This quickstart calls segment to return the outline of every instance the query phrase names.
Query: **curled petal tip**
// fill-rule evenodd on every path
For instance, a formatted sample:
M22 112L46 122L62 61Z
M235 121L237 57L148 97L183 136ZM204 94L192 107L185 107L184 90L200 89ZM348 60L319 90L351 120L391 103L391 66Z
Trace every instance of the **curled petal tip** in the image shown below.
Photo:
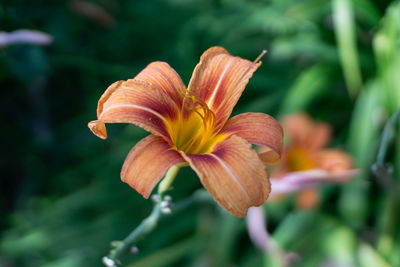
M102 139L106 139L107 137L107 133L106 129L105 124L97 120L96 120L88 123L88 126L91 131L97 136Z
M259 157L263 163L268 165L273 166L278 165L281 161L281 156L275 151L268 147L263 147L259 149Z

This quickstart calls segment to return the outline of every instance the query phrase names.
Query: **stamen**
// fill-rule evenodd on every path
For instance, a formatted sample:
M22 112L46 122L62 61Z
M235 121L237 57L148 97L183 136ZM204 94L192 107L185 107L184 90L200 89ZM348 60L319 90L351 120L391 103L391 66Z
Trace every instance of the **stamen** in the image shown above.
M237 81L233 87L234 89L237 85L243 78L261 59L267 52L267 50L263 49L261 53L258 56L247 69Z
M195 133L187 140L180 144L178 149L185 151L191 151L191 154L202 150L203 145L207 143L214 134L213 131L215 124L215 116L214 112L210 109L206 103L191 92L185 87L178 89L178 93L184 98L183 102L182 109L185 109L198 115L202 122L201 128L197 129ZM181 117L179 124L180 129L178 133L183 130L182 128L184 125L183 117ZM175 140L179 140L177 135Z
M263 49L259 56L253 61L253 64L259 63L258 62L267 52L267 50Z
M186 87L183 87L183 93L179 87L178 92L178 93L184 97L186 99L187 99L191 100L193 104L192 106L188 106L184 105L184 108L189 111L193 111L200 116L200 117L203 121L204 126L207 127L207 122L211 122L212 127L214 124L215 117L214 113L210 110L208 106L205 102L198 98L190 92L189 91ZM202 109L204 113L204 115L197 111L201 109ZM200 106L201 107L195 107L196 104Z

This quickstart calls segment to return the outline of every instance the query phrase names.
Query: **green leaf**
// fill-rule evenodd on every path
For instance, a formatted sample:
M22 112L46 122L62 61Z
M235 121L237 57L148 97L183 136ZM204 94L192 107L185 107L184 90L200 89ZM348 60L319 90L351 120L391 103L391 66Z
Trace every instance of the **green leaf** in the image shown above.
M340 57L346 83L350 96L354 97L362 87L362 79L358 59L358 55L356 42L355 21L354 22L353 7L350 0L333 0L333 14L336 38L337 38L338 50Z
M390 265L381 257L377 251L372 248L369 244L363 243L359 246L358 252L358 256L360 264L360 267L377 267L375 266L384 267L388 267L392 266Z
M400 29L400 2L394 2L387 10L382 22L382 27L375 36L373 41L373 45L376 56L376 60L378 65L378 78L383 90L384 94L385 105L391 114L400 108Z
M377 83L370 83L361 93L357 100L350 126L349 141L349 149L354 158L356 166L357 167L367 171L363 172L344 188L339 203L340 209L342 214L348 222L358 227L362 225L366 219L368 213L369 205L367 198L368 189L367 184L367 179L369 172L369 167L375 157L378 144L378 140L381 116L385 113L382 108L381 91Z

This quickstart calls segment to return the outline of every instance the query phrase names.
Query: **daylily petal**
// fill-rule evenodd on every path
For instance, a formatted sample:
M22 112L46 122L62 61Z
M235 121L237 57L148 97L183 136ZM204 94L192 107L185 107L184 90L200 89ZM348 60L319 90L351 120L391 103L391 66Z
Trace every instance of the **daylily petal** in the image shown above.
M263 163L264 163L271 166L278 165L281 161L281 157L275 151L268 147L261 147L258 149L258 153L259 157Z
M107 138L106 129L104 123L132 123L156 135L162 136L166 140L170 140L167 129L168 125L168 121L174 120L178 115L179 109L169 95L160 89L144 82L131 79L126 81L119 81L112 84L105 92L99 100L97 112L98 120L89 122L89 127L93 133L103 139Z
M222 128L229 117L232 111L254 71L260 66L261 62L254 64L250 61L237 57L232 57L223 47L213 47L204 52L201 57L200 62L196 67L194 71L188 87L189 91L194 93L196 97L207 103L208 107L216 114L216 131Z
M353 161L351 157L346 153L340 150L334 149L326 149L314 153L313 152L312 157L315 162L317 168L332 172L337 171L347 170L352 168L353 166Z
M182 92L184 87L185 87L180 77L173 68L170 67L166 62L153 62L151 63L137 75L134 79L146 82L165 91L175 102L180 108L183 101L183 98L179 91Z
M169 144L166 143L165 140L158 136L151 135L138 142L132 150L131 150L126 158L121 171L121 177L122 181L128 184L147 199L153 189L163 176L168 169L174 165L183 162L183 158L181 156L176 150L172 150Z
M235 216L241 217L245 216L249 207L262 205L268 197L270 190L270 186L267 169L249 143L240 137L234 135L215 145L213 153L198 155L181 153L184 158L198 175L203 185L210 193L219 204Z
M282 122L285 131L289 137L292 145L300 146L305 147L310 150L318 149L328 144L331 138L331 129L329 125L325 123L321 122L316 122L310 119L310 117L304 113L297 113L285 117Z
M233 134L241 137L253 144L265 146L269 148L263 150L260 156L264 163L272 165L279 163L283 145L283 130L279 123L269 115L261 113L243 113L229 119L221 132L224 134Z

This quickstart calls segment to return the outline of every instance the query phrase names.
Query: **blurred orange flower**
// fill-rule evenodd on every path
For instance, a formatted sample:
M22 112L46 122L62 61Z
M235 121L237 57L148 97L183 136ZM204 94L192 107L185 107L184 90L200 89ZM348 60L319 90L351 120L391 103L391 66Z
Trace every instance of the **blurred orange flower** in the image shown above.
M258 206L264 203L270 192L269 173L264 163L271 164L279 161L283 142L283 132L281 126L270 116L260 113L244 113L228 119L251 76L261 63L258 58L253 62L237 57L231 56L224 48L215 47L208 49L201 57L200 62L196 67L187 89L178 74L165 62L152 62L132 80L114 82L99 99L97 113L98 119L88 124L93 133L103 139L107 137L105 123L132 123L152 133L137 144L129 153L122 168L121 175L122 180L127 183L146 198L168 169L174 165L187 162L199 177L202 183L219 204L235 216L244 217L249 206ZM260 159L250 143L269 147L269 151Z
M305 113L299 113L286 116L282 120L282 124L286 134L289 139L289 143L285 146L282 157L282 161L278 168L274 170L273 177L281 177L288 173L304 171L316 169L325 171L331 173L348 170L353 167L352 158L346 153L337 149L331 149L323 148L329 144L331 137L331 127L326 123L314 121ZM314 189L306 189L299 192L296 203L301 208L314 208L320 202L320 196L318 191Z

